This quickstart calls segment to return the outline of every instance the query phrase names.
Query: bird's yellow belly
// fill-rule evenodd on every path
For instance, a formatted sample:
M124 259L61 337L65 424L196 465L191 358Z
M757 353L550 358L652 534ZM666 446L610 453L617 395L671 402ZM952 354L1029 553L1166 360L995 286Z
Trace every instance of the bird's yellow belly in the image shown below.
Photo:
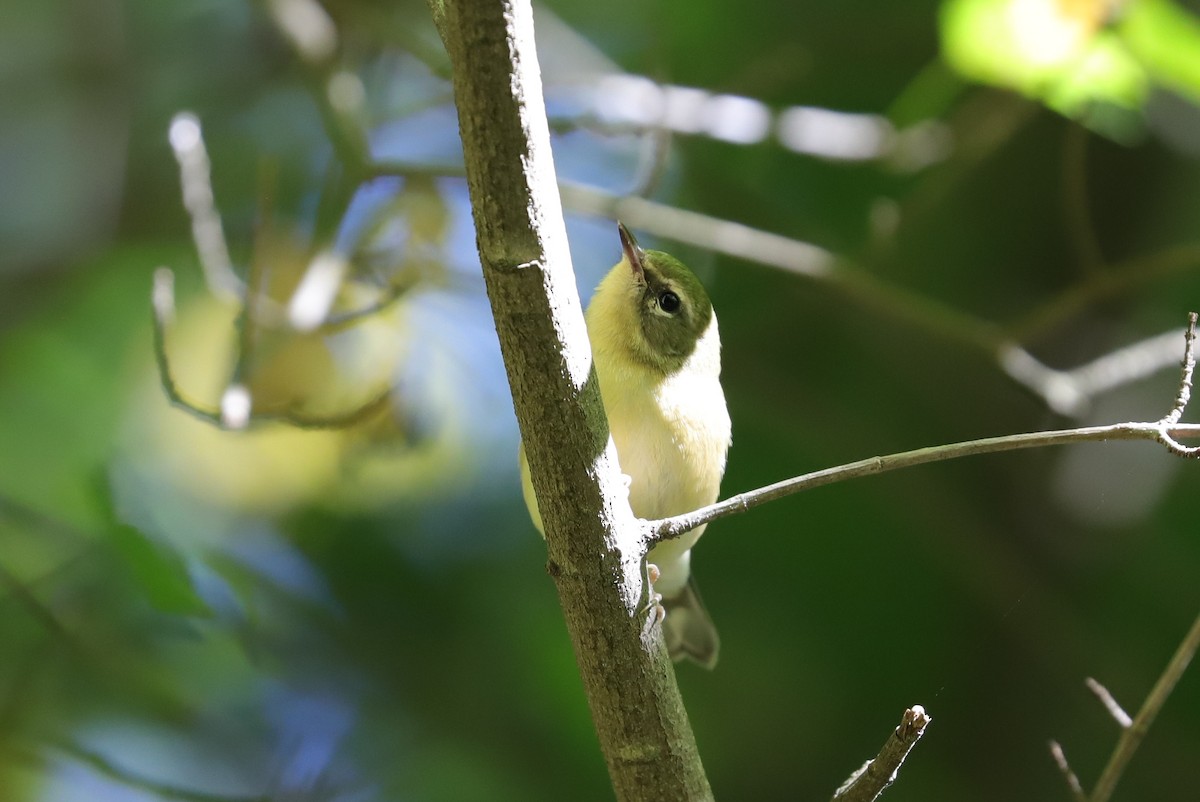
M636 408L623 409L609 417L622 472L629 477L629 501L634 514L641 518L654 520L688 512L714 502L717 498L729 440L728 416L722 403L719 413L683 402L711 396L681 388L672 395L668 386L652 396L648 394ZM705 528L699 527L678 538L661 544L651 551L648 561L660 567L661 577L655 589L669 598L683 589L689 574L689 551Z

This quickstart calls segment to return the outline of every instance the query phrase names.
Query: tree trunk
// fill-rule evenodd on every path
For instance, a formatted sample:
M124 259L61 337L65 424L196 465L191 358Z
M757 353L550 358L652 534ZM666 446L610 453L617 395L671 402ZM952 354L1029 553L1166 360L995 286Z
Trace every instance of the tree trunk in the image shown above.
M630 510L599 394L565 234L534 47L532 13L528 0L431 0L431 7L452 62L454 87L479 250L485 279L546 534L549 572L555 580L597 732L619 800L704 800L712 797L658 626L648 615L644 568L645 541L643 527Z

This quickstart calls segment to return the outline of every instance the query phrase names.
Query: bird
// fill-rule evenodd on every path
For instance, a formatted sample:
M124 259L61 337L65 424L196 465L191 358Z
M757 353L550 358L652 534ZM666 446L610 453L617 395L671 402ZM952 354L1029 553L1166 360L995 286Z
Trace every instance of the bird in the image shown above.
M621 471L628 480L630 508L639 519L654 520L690 512L717 500L731 441L731 423L720 378L721 350L717 319L707 292L695 274L678 259L660 250L643 250L625 226L617 222L622 257L600 282L586 310L585 318L599 387ZM691 571L691 551L707 525L701 525L674 539L658 543L647 554L647 572L653 583L652 601L661 595L663 636L672 660L688 659L710 670L716 665L720 645L718 633L696 587ZM522 443L519 453L523 495L535 527L545 536Z

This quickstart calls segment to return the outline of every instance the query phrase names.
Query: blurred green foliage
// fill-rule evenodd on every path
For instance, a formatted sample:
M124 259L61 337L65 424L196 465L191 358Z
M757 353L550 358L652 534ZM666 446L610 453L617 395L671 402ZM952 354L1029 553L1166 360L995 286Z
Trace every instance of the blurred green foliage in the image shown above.
M602 800L611 796L542 551L522 508L515 469L516 426L473 250L443 56L423 3L327 0L339 47L329 63L302 59L271 13L288 4L228 0L10 0L0 17L0 637L0 798L7 800ZM1158 0L1114 4L1040 0L588 3L556 0L537 12L560 174L616 193L635 184L643 142L586 125L597 73L621 70L762 102L776 122L792 107L821 107L940 132L924 160L822 158L785 145L776 126L748 145L702 135L674 137L654 199L818 244L852 258L873 276L1009 330L1046 363L1066 368L1176 326L1200 303L1200 172L1195 137L1200 39L1192 10ZM725 645L715 673L680 668L680 680L714 790L721 799L823 799L876 748L907 705L923 703L935 721L887 799L1051 799L1065 794L1045 742L1059 738L1086 786L1100 771L1117 731L1082 684L1091 675L1135 709L1197 611L1196 467L1138 443L984 457L821 489L712 526L693 563ZM705 278L721 320L734 437L726 493L877 453L1067 424L960 339L887 313L835 287L660 239ZM353 258L335 313L381 307L348 325L303 334L245 318L239 304L205 287L166 132L182 109L201 120L237 279L261 287L265 310L283 308L316 254L333 247ZM345 429L305 430L265 421L229 433L168 404L155 372L149 297L155 267L173 268L179 292L165 343L180 389L212 409L234 379L250 386L256 413L334 415L392 387L387 407ZM1123 779L1119 799L1195 799L1188 761L1200 751L1200 682L1187 675ZM1176 374L1168 370L1097 398L1081 422L1159 418L1172 403ZM572 215L572 245L584 297L619 252L610 221ZM338 70L359 80L362 116L331 117L320 95ZM404 162L411 175L360 182L354 123L374 158Z

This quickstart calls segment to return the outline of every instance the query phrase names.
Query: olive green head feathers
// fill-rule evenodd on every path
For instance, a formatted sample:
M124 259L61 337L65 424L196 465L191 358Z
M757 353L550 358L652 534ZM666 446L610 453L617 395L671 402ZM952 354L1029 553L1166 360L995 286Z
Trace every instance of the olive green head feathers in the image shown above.
M589 329L602 336L593 336L593 346L625 351L613 355L641 363L646 367L668 374L678 370L694 356L700 344L710 332L715 336L715 322L712 305L702 284L692 272L676 258L661 251L642 249L624 225L618 223L623 257L601 283L589 308Z

